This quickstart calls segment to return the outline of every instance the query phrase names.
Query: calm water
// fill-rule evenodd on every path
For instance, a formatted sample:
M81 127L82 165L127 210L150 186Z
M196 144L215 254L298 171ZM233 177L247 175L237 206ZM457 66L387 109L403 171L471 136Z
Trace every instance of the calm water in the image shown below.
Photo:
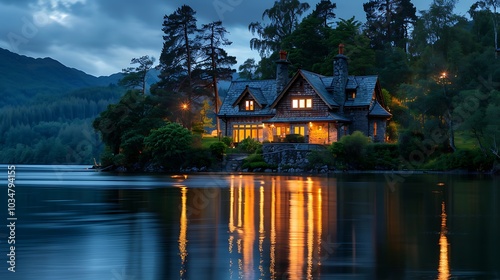
M0 279L103 279L110 280L153 279L500 279L500 219L499 214L500 190L496 178L489 176L415 175L394 186L388 184L384 175L342 175L326 177L255 175L193 175L184 180L171 178L166 175L116 175L86 170L81 166L16 166L16 273L7 272L8 234L5 226L0 227ZM3 184L0 201L2 224L7 224L7 167L0 164Z

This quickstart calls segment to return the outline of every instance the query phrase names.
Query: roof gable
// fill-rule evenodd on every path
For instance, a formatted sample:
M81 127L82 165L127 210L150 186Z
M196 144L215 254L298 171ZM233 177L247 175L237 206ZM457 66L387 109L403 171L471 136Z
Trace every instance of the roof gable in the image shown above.
M370 108L369 116L376 117L381 117L388 118L392 117L392 114L390 113L384 108L382 106L376 99L375 102L373 104L371 110Z
M274 79L272 80L244 80L232 81L219 111L219 115L236 116L270 115L272 113L268 105L261 110L257 111L240 111L238 106L233 105L239 103L235 101L237 101L242 95L246 90L247 86L251 89L259 89L257 90L252 90L253 96L261 102L260 99L262 99L269 104L274 101L277 95L276 90L276 83ZM255 97L260 94L258 92L259 90L261 94L261 97Z
M268 104L268 102L261 90L260 88L253 87L249 87L247 84L244 90L233 104L233 106L235 106L239 104L247 95L251 96L251 98L255 100L257 104L261 107L263 107Z
M332 109L332 107L339 107L339 104L334 100L332 95L328 91L324 83L325 77L324 76L307 71L303 70L299 70L289 82L282 92L281 92L270 106L270 108L274 108L279 102L288 92L292 85L297 81L299 77L302 77L313 89L316 93L329 108Z
M374 98L374 94L376 94L378 82L378 76L349 76L348 81L346 86L346 90L355 90L356 94L355 98L351 99L346 99L345 106L350 107L355 107L370 106Z

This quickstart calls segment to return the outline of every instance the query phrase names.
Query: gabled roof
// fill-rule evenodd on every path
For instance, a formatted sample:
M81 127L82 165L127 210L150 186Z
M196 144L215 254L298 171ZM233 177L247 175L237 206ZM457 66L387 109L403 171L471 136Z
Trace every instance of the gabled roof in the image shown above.
M349 76L346 88L346 90L356 90L356 97L353 99L346 99L345 106L349 107L353 107L370 106L372 103L373 96L375 92L376 86L377 86L378 76Z
M271 115L273 114L269 106L262 108L262 110L250 111L240 111L238 106L235 106L236 102L242 95L248 87L249 91L255 99L257 101L262 105L271 103L275 100L277 95L276 88L276 82L273 78L272 80L252 80L232 81L224 100L219 111L219 116L227 115L228 116L248 116Z
M381 117L388 118L392 117L392 114L391 114L381 106L377 100L376 99L372 106L368 115L374 117Z
M341 106L333 99L333 95L329 93L325 84L324 85L324 81L328 81L327 77L319 74L314 73L304 70L299 70L290 81L282 92L281 92L270 106L273 109L284 96L288 91L288 90L299 77L301 77L307 81L318 95L325 103L329 108Z
M257 103L260 107L263 107L268 104L268 102L261 90L260 88L250 87L247 85L245 89L240 95L237 100L233 103L233 107L234 106L238 105L241 101L247 94L251 96Z

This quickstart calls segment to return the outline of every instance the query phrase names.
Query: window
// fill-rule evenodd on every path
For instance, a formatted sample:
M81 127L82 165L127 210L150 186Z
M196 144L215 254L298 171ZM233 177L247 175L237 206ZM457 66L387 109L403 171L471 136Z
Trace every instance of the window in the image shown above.
M377 135L377 122L374 122L373 127L373 136L376 137Z
M246 100L245 103L245 110L248 111L254 111L254 101L252 100Z
M297 109L312 108L312 98L307 98L309 99L292 99L292 107L293 109Z
M294 130L294 134L299 134L303 136L305 136L305 127L303 126L295 126L293 132Z
M237 125L233 125L233 142L238 143L245 139L249 137L256 140L261 141L263 141L263 128L261 125L253 124L241 124Z
M354 90L350 90L346 92L347 98L350 99L355 99L356 97L356 91Z

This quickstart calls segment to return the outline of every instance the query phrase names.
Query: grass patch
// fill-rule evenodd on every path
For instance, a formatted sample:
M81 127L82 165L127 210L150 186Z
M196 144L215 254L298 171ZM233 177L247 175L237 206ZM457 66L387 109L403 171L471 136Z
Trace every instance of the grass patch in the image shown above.
M218 137L208 136L203 136L201 140L202 148L209 149L210 146L215 143L219 142L219 141Z

